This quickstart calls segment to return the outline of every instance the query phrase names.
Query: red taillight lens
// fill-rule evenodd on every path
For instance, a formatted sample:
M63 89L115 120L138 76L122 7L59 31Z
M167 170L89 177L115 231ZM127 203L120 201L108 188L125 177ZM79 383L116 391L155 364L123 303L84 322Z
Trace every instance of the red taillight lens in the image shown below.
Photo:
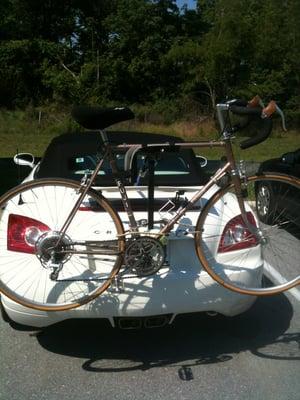
M7 244L7 249L13 251L34 254L35 250L35 244L40 235L50 230L48 226L37 220L23 216L14 214L10 214L8 221Z
M219 245L218 252L221 253L249 248L258 245L258 241L255 235L251 233L245 224L241 215L238 215L229 221L226 225L223 231ZM250 211L246 213L249 223L255 227L257 227L254 216Z

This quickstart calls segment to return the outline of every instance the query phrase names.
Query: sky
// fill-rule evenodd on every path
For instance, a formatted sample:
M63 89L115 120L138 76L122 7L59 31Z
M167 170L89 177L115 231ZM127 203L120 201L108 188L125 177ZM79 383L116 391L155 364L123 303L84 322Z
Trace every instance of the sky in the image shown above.
M176 0L176 2L179 8L180 8L185 4L189 5L188 6L188 8L192 8L192 9L196 8L196 1L194 0Z

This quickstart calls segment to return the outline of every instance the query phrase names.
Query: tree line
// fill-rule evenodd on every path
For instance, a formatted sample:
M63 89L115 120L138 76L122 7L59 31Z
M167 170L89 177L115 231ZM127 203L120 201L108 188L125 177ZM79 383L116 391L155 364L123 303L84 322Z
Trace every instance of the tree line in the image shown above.
M150 108L167 112L175 118L181 113L187 113L194 108L204 113L210 112L218 101L228 96L249 98L258 93L267 100L273 98L279 101L288 113L290 119L298 124L300 119L300 0L202 0L198 0L196 9L178 8L174 0L0 0L0 107L11 109L55 103L61 105L84 103L104 105L113 104L135 104L137 109Z

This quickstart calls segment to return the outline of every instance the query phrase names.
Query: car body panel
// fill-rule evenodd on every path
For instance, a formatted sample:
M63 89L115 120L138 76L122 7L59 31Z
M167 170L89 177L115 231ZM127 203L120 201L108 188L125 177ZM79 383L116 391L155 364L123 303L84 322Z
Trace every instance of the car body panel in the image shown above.
M164 314L176 314L207 311L214 312L229 316L233 316L247 310L256 299L252 296L240 295L227 290L218 284L202 269L195 251L194 238L190 235L185 235L177 228L168 242L167 251L167 265L154 275L149 277L137 277L127 274L114 284L103 294L90 303L70 311L50 312L44 312L27 308L20 305L3 296L2 301L6 311L11 319L26 325L41 327L72 318L107 318L113 323L113 317L140 317ZM193 223L197 217L197 212L188 213L188 217ZM145 213L140 213L141 218L146 217ZM121 215L121 219L125 219L125 215Z
M202 268L196 253L193 233L199 214L200 209L208 199L218 188L215 184L196 205L194 209L188 212L172 230L167 240L166 253L166 262L157 274L147 277L138 277L131 274L126 274L115 281L105 293L85 305L69 311L47 312L30 309L14 302L2 295L1 300L5 310L11 319L18 323L39 327L47 326L67 319L78 318L108 318L113 325L114 317L139 317L169 314L175 315L183 313L196 312L215 312L230 316L236 315L247 310L255 302L255 297L237 294L224 288L215 282ZM180 177L178 185L171 185L175 178L167 174L159 176L161 182L167 185L158 185L155 189L155 198L158 204L154 213L154 221L159 221L165 217L173 215L174 210L162 206L179 195L186 199L190 199L201 186L203 181L203 176L197 177L197 166L190 176ZM137 220L148 219L147 206L148 186L127 186L128 196L132 200L134 213ZM249 258L248 271L239 272L241 278L250 283L261 279L262 267L258 249L256 247ZM120 195L115 186L109 186L107 180L105 186L96 188L108 199L114 204L120 203ZM220 217L220 225L219 229L223 229L228 220L222 213L222 203L216 205L215 211ZM41 177L41 164L38 164L27 177L27 181ZM119 215L126 231L128 228L128 216L120 210ZM228 200L233 204L232 208L239 212L236 200L232 195ZM190 152L185 162L189 165L194 162ZM159 230L159 223L154 222L153 233ZM226 254L221 254L219 262L226 262ZM71 156L81 153L75 147ZM96 217L100 218L96 210L90 210ZM43 223L47 223L46 210ZM215 243L214 252L219 244ZM82 234L87 235L83 228ZM149 141L154 139L150 136Z

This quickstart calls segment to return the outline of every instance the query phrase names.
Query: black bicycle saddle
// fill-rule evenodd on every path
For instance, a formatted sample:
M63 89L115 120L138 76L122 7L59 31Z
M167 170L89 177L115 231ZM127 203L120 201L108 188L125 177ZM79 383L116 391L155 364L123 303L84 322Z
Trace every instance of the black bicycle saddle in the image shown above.
M116 123L132 119L134 118L134 114L129 108L125 107L104 108L87 106L75 106L72 111L72 115L76 122L77 122L83 127L87 129L104 129Z

